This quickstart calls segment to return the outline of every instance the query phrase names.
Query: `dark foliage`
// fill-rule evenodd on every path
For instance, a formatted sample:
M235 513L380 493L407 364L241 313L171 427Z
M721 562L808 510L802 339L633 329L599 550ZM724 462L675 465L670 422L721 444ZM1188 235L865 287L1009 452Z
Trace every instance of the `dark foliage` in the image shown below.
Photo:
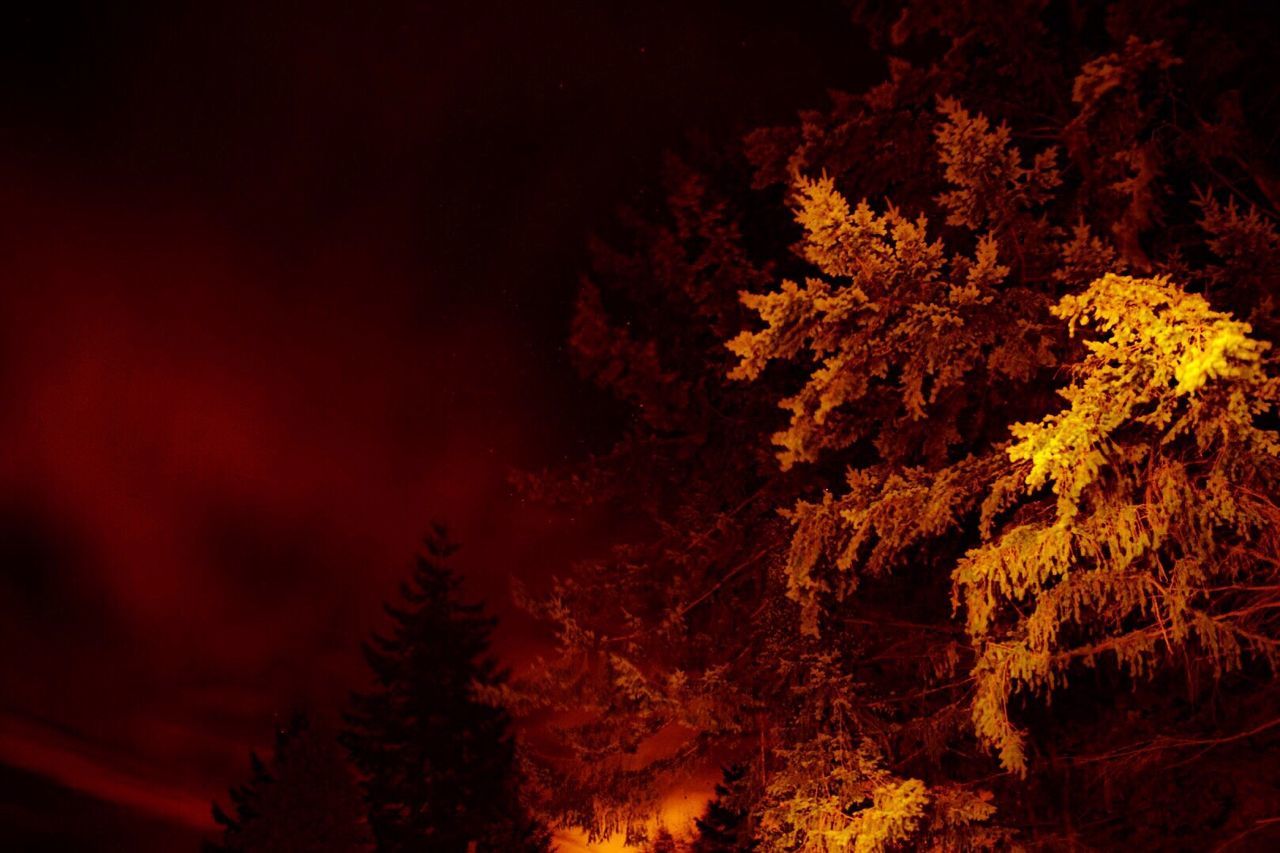
M374 848L355 777L333 732L312 724L305 716L297 716L279 732L270 768L255 755L251 756L252 776L249 782L230 791L233 815L214 804L214 818L224 829L222 843L206 845L207 853L366 853Z
M458 601L458 580L444 563L456 549L438 528L426 543L410 581L402 586L403 605L386 608L394 623L389 636L376 636L364 649L377 686L369 693L354 695L343 739L363 777L369 816L379 851L398 853L413 851L539 851L548 849L549 835L521 804L515 750L507 711L478 697L477 691L499 687L506 678L488 652L494 621L483 614L481 606Z
M750 781L745 767L739 765L724 768L722 781L716 785L715 796L708 804L703 816L695 820L697 836L692 849L694 853L731 853L754 850L757 845L753 842L749 811L751 802L751 795L748 788Z

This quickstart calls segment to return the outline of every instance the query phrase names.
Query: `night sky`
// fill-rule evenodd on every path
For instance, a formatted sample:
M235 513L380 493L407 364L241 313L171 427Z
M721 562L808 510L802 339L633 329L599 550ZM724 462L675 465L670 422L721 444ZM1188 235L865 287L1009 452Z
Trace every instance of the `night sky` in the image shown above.
M662 157L695 132L726 140L824 102L826 89L863 86L870 63L840 3L766 4L756 13L725 3L494 3L204 4L204 10L29 3L9 9L0 28L0 389L0 849L194 850L212 800L245 775L249 749L270 744L274 723L296 709L335 707L362 676L358 650L432 520L446 521L460 540L468 590L503 617L498 649L514 664L537 649L541 636L510 604L510 576L537 582L598 543L601 522L521 505L511 494L506 473L576 459L612 436L612 408L574 374L563 346L588 236L607 231L618 203L651 203Z

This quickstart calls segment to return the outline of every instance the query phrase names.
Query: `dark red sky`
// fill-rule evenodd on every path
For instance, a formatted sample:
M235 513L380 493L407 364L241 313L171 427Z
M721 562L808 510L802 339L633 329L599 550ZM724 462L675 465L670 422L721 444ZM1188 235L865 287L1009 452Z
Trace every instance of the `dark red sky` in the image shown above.
M357 4L207 4L205 11L31 4L0 27L0 391L0 848L191 849L212 798L242 776L249 747L269 742L275 715L336 704L359 676L357 649L431 519L447 520L463 543L468 586L505 618L499 647L514 660L539 640L508 604L509 575L540 579L593 542L593 524L518 505L505 485L506 471L575 457L609 437L608 407L574 377L561 347L587 235L606 227L615 206L654 187L660 155L695 130L722 137L822 102L825 86L855 86L867 63L837 2L751 13L725 3L561 3Z

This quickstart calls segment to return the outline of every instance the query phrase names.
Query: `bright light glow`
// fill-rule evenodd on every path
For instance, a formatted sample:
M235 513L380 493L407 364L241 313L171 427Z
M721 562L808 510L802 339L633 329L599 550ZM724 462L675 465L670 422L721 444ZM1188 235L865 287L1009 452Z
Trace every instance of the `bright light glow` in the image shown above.
M690 787L671 795L664 801L661 821L677 838L686 837L695 817L701 815L713 793L714 786L719 777L718 773L693 781ZM562 853L581 853L586 850L592 853L632 853L639 848L625 846L621 835L615 835L606 840L588 843L583 832L575 830L557 831L554 841L556 849ZM657 827L659 821L654 821L653 828Z

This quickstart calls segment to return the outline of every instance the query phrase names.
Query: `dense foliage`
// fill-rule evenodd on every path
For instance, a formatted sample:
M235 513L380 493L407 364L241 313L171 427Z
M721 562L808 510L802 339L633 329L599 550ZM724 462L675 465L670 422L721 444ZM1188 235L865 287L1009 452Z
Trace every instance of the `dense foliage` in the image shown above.
M376 683L370 692L354 695L343 739L362 778L369 820L380 853L403 851L540 851L548 849L549 835L522 805L510 719L504 709L483 700L481 692L499 687L506 677L488 651L493 622L478 605L459 601L457 578L444 563L455 548L439 530L427 542L410 582L401 586L402 605L386 608L393 622L391 630L364 647Z
M214 804L214 818L223 828L221 845L209 845L210 853L388 853L429 850L444 853L547 851L551 833L525 807L512 725L506 710L485 698L502 687L507 676L488 652L494 620L484 615L482 607L459 599L459 581L447 563L456 548L438 526L427 540L409 581L401 585L401 603L386 607L391 629L363 647L374 680L371 690L353 695L341 730L313 727L302 718L280 732L271 768L253 755L251 781L230 791L233 815Z
M607 505L637 531L604 559L577 566L531 607L559 626L560 650L505 694L513 703L558 710L560 751L537 767L548 813L600 836L621 830L639 839L666 791L716 763L739 765L735 799L758 850L1037 849L1128 844L1145 849L1263 839L1280 817L1280 764L1269 757L1280 722L1275 670L1280 608L1275 338L1280 239L1270 149L1277 136L1274 87L1260 70L1275 31L1243 5L1182 3L918 2L857 4L855 18L887 60L887 80L785 126L754 131L740 149L669 163L665 210L627 213L631 240L604 247L582 288L572 339L582 369L634 413L613 451L537 482L544 498Z
M255 755L251 756L252 776L248 783L231 789L230 796L233 814L228 814L215 804L214 817L223 830L221 844L205 846L208 853L370 853L375 849L356 779L333 730L299 715L278 731L274 753L269 766Z
M740 765L724 768L722 781L716 784L712 800L708 803L704 815L695 819L696 839L692 847L693 853L739 853L752 850L756 847L752 837L750 818L750 807L753 797L749 787L750 780L745 768Z

